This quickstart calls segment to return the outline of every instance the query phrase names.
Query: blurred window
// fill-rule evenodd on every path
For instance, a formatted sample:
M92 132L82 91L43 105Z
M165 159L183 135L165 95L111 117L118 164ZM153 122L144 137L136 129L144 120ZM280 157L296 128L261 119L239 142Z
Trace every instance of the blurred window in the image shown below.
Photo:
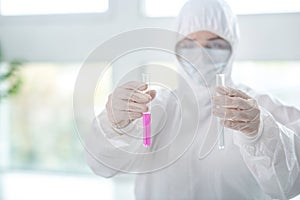
M80 142L76 129L73 113L73 92L77 74L79 69L79 64L63 64L29 63L22 67L21 72L23 83L22 88L19 94L10 100L10 124L9 131L10 129L9 160L8 165L10 169L23 169L49 171L55 171L71 173L85 173L89 171L83 155L83 147ZM100 94L96 94L97 98L101 100L95 109L99 112L100 108L104 106L107 94L107 91L101 90ZM107 86L109 87L109 80L107 80Z
M1 15L7 16L28 15L38 15L59 14L67 14L90 13L101 13L107 11L109 7L109 3L108 0L0 0L1 4L0 6L1 10Z

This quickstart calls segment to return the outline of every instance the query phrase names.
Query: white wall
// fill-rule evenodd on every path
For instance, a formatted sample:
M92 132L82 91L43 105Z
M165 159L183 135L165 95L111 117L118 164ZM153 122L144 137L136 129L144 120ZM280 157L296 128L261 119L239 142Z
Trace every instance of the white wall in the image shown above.
M21 58L30 61L76 61L81 62L87 56L89 52L99 44L114 35L124 31L145 27L158 27L174 29L175 25L175 18L148 18L144 16L141 11L141 2L138 0L110 0L110 12L103 14L69 15L45 16L34 16L0 17L0 40L6 59ZM254 59L255 60L300 60L300 42L299 38L300 32L300 13L293 14L283 14L239 16L242 37L239 54L238 58L242 60Z

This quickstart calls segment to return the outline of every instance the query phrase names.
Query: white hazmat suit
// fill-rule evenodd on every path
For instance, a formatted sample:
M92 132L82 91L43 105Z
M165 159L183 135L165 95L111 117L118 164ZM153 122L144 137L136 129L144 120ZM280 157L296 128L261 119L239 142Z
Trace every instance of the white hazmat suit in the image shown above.
M112 127L105 110L98 116L94 123L95 132L86 138L87 147L94 156L87 152L87 162L96 174L105 177L111 177L123 171L140 172L150 172L137 175L135 191L136 199L173 199L284 199L291 198L300 193L300 173L299 169L300 159L300 111L291 106L286 106L270 96L257 94L248 88L234 85L231 79L231 69L239 40L237 20L227 5L223 1L213 0L192 0L187 2L180 12L178 30L180 34L185 35L199 31L209 31L228 41L231 46L232 53L224 71L226 78L226 84L231 87L241 89L256 100L260 110L260 124L258 132L255 136L246 136L244 133L227 128L225 130L225 150L219 150L216 146L205 159L199 159L202 150L199 146L203 145L204 155L214 142L216 138L216 121L210 121L211 109L209 102L211 97L201 90L201 86L196 85L194 81L190 80L190 84L194 84L194 90L198 91L196 99L200 101L201 114L199 121L200 126L196 135L200 135L181 156L169 165L165 163L165 167L154 166L156 162L163 162L171 157L177 149L183 150L182 145L186 145L184 134L189 137L190 127L196 126L191 119L191 125L179 128L183 134L179 135L181 141L175 141L173 146L167 151L144 161L141 157L125 157L114 147L107 144L107 140L116 147L121 147L130 152L137 152L143 149L141 140L135 140L128 136L120 133L122 131L128 132L132 135L141 135L141 129L137 125L140 119L131 122L127 127L120 129ZM172 132L176 132L181 117L189 118L189 112L192 113L194 103L188 103L190 94L183 91L179 88L176 94L185 96L187 106L181 105L185 110L181 111L169 92L159 91L152 103L152 116L153 120L152 131L162 133L153 139L152 151L160 147ZM165 122L163 128L158 130L161 122ZM204 131L208 133L207 138L201 136ZM146 168L153 164L153 168ZM110 166L119 166L119 169ZM150 171L155 168L160 170Z

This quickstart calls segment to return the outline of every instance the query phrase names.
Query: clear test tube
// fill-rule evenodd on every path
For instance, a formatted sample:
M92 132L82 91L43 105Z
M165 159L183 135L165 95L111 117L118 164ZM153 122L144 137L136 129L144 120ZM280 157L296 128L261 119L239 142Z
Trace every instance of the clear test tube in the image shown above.
M148 107L149 108L148 112L143 113L143 143L145 147L149 147L151 144L151 102L149 102ZM143 73L142 76L143 82L145 82L148 86L149 89L150 85L150 74L146 73Z
M223 127L219 122L218 124L218 143L219 149L223 149L225 148L224 135L224 125ZM225 75L223 74L216 74L216 86L225 86ZM218 123L219 121L220 123L220 119L218 119Z

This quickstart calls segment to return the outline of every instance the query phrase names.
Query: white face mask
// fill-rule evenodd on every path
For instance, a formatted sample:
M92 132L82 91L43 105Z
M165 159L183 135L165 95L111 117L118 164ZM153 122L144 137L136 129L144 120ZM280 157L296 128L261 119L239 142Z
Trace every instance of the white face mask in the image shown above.
M223 73L229 59L231 52L230 45L225 47L226 48L221 48L217 45L212 45L210 42L210 48L202 47L198 46L194 41L188 40L183 41L185 42L176 46L177 57L179 61L185 70L191 78L199 84L206 86L211 86L215 85L215 77L217 73Z

